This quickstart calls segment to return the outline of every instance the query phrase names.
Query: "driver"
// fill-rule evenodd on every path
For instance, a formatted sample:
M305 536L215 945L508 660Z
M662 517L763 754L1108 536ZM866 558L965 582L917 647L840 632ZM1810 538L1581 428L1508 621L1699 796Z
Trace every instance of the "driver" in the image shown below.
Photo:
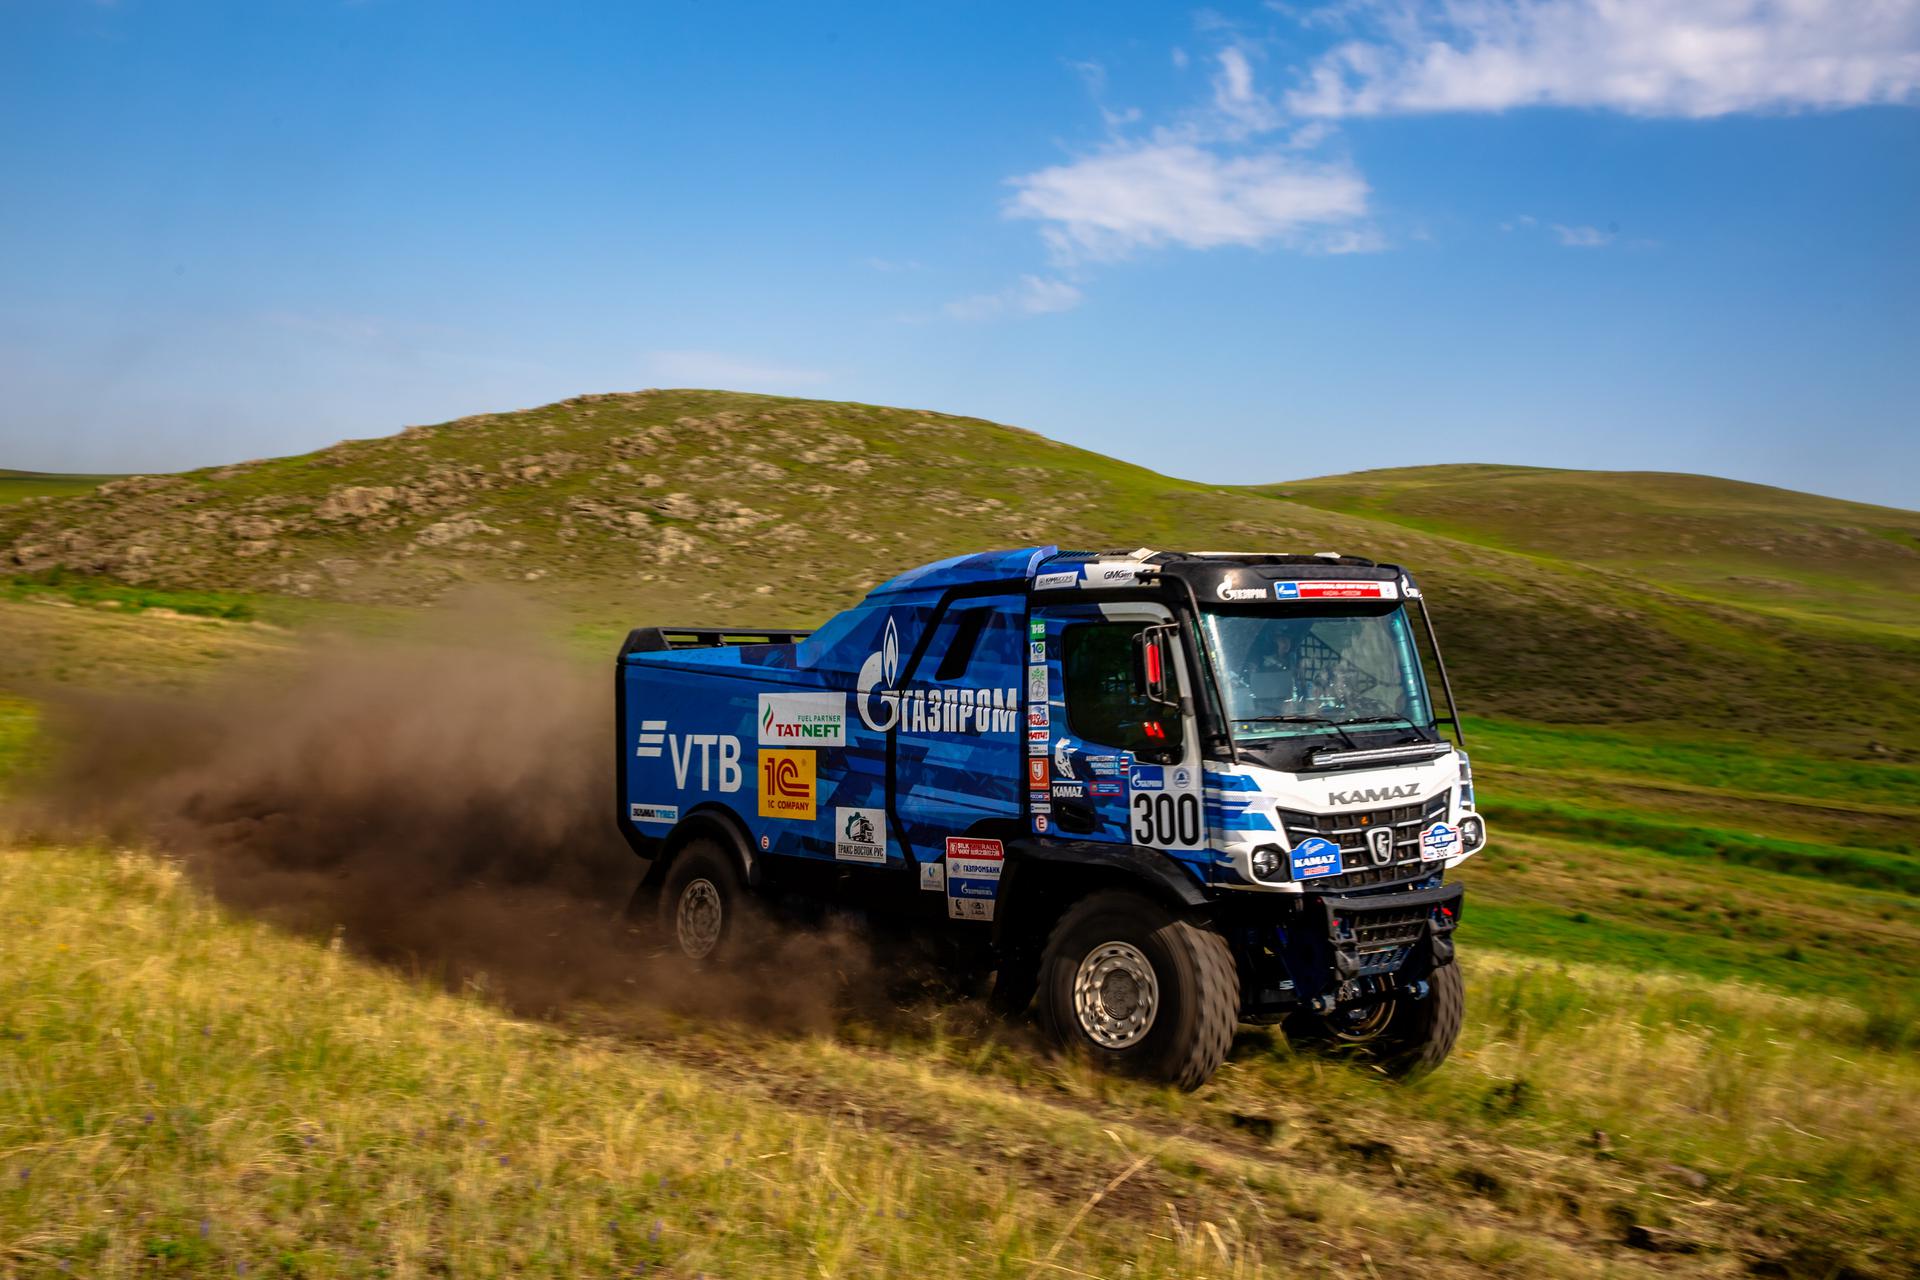
M1281 621L1268 629L1273 638L1271 650L1257 656L1252 665L1252 684L1257 695L1264 704L1296 704L1309 701L1321 692L1311 674L1303 668L1304 651L1295 633L1295 627Z

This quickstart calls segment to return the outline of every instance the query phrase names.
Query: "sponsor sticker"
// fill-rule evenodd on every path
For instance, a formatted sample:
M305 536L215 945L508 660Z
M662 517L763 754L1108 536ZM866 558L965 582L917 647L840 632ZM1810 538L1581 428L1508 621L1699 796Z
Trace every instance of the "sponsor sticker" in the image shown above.
M945 888L945 865L941 861L919 863L919 882L921 890L943 892Z
M1233 588L1223 582L1217 589L1215 594L1218 599L1225 602L1252 601L1266 600L1269 593L1263 588Z
M1035 815L1033 822L1034 829L1037 833L1044 834L1049 830L1050 822L1049 818L1045 814Z
M759 693L759 746L780 746L840 747L845 745L847 697L838 692Z
M1050 725L1050 710L1048 704L1042 703L1028 708L1028 724L1030 728L1047 729Z
M1062 800L1076 800L1083 799L1086 794L1086 783L1072 782L1054 781L1051 786L1051 798Z
M1038 814L1050 814L1052 810L1052 805L1046 793L1030 793L1029 802L1029 811Z
M1340 873L1341 861L1339 846L1321 836L1309 837L1289 851L1289 857L1292 875L1295 880L1302 880Z
M945 851L945 883L951 919L993 920L994 904L1004 864L1004 848L999 840L962 837L947 837Z
M1160 765L1137 765L1131 770L1130 785L1134 790L1145 791L1160 791L1165 789L1165 769Z
M1045 790L1050 782L1050 760L1043 756L1028 759L1027 766L1028 780L1030 789Z
M1027 755L1032 756L1045 756L1049 750L1049 745L1043 736L1039 739L1029 739L1027 746Z
M878 808L850 807L835 807L835 856L837 860L883 865L887 858L887 841L884 812Z
M1175 768L1172 772L1172 785L1177 789L1189 789L1192 784L1192 773L1188 767L1182 766Z
M666 720L642 720L637 736L635 756L643 758L657 758L661 756L667 724Z
M1134 585L1138 579L1140 571L1147 567L1136 561L1096 561L1085 567L1085 585L1089 587L1117 587Z
M1043 726L1029 727L1026 739L1030 742L1048 743L1050 739L1050 728Z
M1274 584L1274 597L1283 600L1337 599L1397 599L1399 595L1397 584L1390 582L1372 581L1318 580L1314 581L1280 582Z
M654 804L631 802L629 808L629 816L631 821L639 823L651 823L672 824L679 820L679 809L677 805Z
M1027 684L1027 698L1030 703L1045 703L1048 699L1048 668L1044 665L1028 667Z
M1113 797L1122 796L1126 793L1123 783L1116 781L1095 781L1089 785L1093 796Z
M1424 859L1437 860L1449 857L1461 846L1461 835L1459 829L1441 820L1424 829L1421 838L1421 852Z
M1079 586L1080 576L1077 571L1039 573L1034 579L1034 589L1041 591L1073 588Z
M759 755L759 782L758 815L764 817L812 821L816 816L816 787L815 754L812 750L760 750Z
M1043 619L1034 618L1029 620L1029 640L1044 640L1046 633L1046 625Z
M1029 661L1035 663L1044 663L1046 659L1046 648L1044 640L1029 640Z

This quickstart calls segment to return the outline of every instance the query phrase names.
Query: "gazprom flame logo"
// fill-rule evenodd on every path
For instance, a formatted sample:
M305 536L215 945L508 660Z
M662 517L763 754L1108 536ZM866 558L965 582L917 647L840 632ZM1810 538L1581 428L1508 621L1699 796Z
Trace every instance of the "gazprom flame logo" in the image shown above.
M858 677L856 705L862 721L871 729L882 733L892 729L899 719L899 706L893 691L899 664L899 638L895 620L890 614L886 620L880 647L865 660Z

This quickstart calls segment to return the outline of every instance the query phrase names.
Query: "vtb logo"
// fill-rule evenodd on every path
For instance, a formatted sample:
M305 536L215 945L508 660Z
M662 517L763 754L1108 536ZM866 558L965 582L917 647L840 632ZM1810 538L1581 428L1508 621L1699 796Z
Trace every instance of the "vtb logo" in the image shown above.
M811 821L816 817L816 784L815 753L810 750L761 750L759 754L759 785L758 812L760 816Z

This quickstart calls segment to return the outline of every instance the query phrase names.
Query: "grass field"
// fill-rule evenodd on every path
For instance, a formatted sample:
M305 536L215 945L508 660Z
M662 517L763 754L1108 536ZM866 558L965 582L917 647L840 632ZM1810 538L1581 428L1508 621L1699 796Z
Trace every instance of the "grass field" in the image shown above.
M1920 789L1912 766L1811 759L1709 740L1475 720L1467 727L1496 846L1466 870L1470 1024L1452 1062L1429 1081L1397 1087L1353 1065L1294 1055L1276 1033L1246 1031L1217 1081L1191 1097L1092 1075L956 995L900 989L881 1010L852 990L873 976L854 966L836 1016L803 1031L686 1014L654 990L571 1001L530 1020L502 1006L485 971L449 975L429 956L375 964L343 936L282 930L218 904L183 866L140 851L30 843L0 860L0 1273L884 1275L1903 1275L1920 1259L1920 1197L1911 1135L1919 1131L1920 902L1874 876L1913 857L1899 841ZM254 624L20 601L0 608L70 624L97 665L66 658L73 679L192 684L237 664L284 662L290 636ZM0 700L0 758L16 773L44 755L34 699ZM1804 860L1807 847L1845 860L1851 879ZM1599 802L1633 840L1586 825ZM633 937L635 973L660 981Z

